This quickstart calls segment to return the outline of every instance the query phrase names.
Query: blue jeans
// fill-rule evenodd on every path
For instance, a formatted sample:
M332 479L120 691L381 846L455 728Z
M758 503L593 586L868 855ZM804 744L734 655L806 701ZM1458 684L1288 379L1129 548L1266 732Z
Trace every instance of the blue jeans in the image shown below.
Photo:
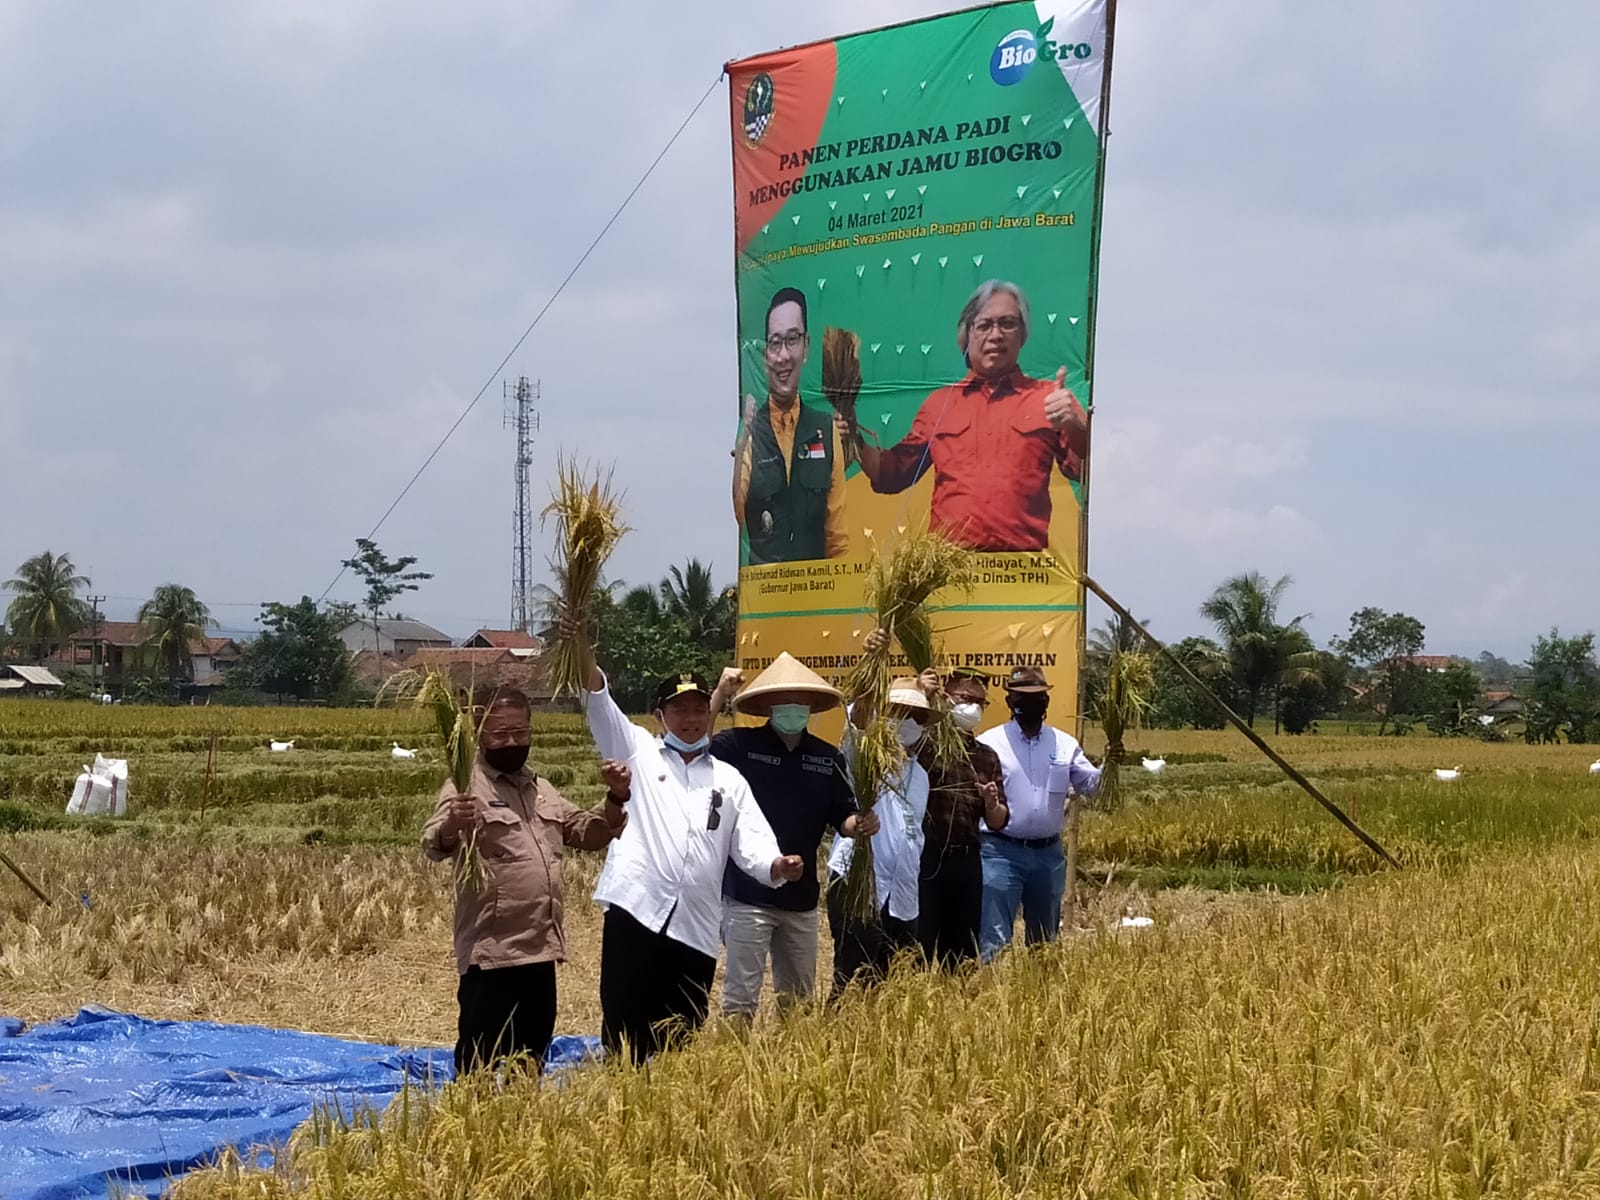
M985 963L1010 944L1018 908L1022 907L1027 945L1055 940L1060 927L1062 902L1066 881L1066 866L1063 847L1059 839L1048 846L1032 848L998 835L983 833L981 840L983 888L980 948Z

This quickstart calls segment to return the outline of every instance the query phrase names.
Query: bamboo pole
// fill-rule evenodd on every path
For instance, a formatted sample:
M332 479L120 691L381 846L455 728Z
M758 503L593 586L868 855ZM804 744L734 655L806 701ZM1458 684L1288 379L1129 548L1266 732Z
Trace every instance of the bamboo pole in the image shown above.
M32 879L27 876L4 852L0 852L0 862L30 889L46 907L53 907L53 903Z
M1218 697L1174 654L1089 576L1083 575L1081 583L1119 616L1131 624L1168 663L1173 666L1193 689L1210 703L1236 729L1255 745L1270 760L1373 852L1392 867L1399 868L1400 864L1387 850L1368 834L1348 815L1329 799L1298 770L1281 756L1242 719Z

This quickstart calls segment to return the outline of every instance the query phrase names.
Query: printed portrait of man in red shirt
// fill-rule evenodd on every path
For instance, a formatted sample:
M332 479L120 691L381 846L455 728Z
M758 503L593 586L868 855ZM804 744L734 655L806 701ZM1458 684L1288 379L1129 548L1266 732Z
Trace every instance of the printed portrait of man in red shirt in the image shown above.
M935 390L924 400L907 435L895 446L883 448L853 418L837 417L841 437L855 441L861 468L876 493L896 494L912 486L930 469L935 473L929 526L957 543L978 551L1035 551L1047 548L1052 507L1049 486L1054 469L1073 481L1080 479L1087 448L1087 413L1067 385L1064 366L1050 379L1033 379L1022 372L1017 361L1031 329L1027 298L1015 284L993 279L979 286L960 312L955 336L969 369L963 380Z

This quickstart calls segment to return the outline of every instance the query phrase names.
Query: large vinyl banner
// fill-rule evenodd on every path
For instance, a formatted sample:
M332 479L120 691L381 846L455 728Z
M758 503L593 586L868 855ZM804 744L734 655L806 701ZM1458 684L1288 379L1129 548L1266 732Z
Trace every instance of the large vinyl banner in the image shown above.
M1042 0L999 4L730 63L741 384L731 497L740 532L739 665L750 675L785 649L836 683L850 669L873 622L862 593L867 564L907 530L928 526L981 553L975 592L938 618L949 663L1003 677L1014 665L1040 666L1053 686L1052 721L1065 726L1076 713L1083 595L1073 576L1083 561L1104 82L1108 77L1107 0ZM1004 705L993 704L988 723L1005 719Z

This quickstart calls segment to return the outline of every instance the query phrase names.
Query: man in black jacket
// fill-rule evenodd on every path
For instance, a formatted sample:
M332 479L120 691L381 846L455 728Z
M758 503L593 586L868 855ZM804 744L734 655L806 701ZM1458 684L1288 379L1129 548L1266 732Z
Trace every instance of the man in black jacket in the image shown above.
M800 855L805 865L800 880L779 888L764 887L730 865L724 879L724 1016L755 1017L769 957L779 1004L785 1007L810 998L815 989L820 889L816 859L824 834L831 827L846 837L870 837L879 828L876 815L859 813L840 750L807 730L811 715L836 707L842 700L837 690L785 652L739 694L734 704L741 713L769 718L763 725L726 730L713 736L710 753L737 769L745 777L784 854ZM733 669L725 673L713 698L713 713L742 676Z

